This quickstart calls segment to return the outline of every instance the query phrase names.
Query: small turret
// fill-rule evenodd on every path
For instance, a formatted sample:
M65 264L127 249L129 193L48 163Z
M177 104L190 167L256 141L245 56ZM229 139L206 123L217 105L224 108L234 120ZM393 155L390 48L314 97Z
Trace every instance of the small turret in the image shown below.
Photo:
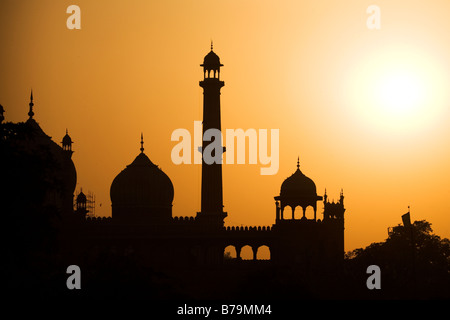
M88 211L87 208L87 198L85 194L84 194L81 189L80 192L77 197L76 200L76 210L77 214L85 218Z
M71 158L71 157L73 153L72 148L72 144L73 142L71 138L68 134L68 130L66 128L66 135L63 137L62 144L63 151Z
M220 63L220 59L217 54L213 51L213 44L211 40L211 50L204 58L204 62L199 66L202 66L204 70L204 79L218 79L219 81L220 75L220 67L224 65Z
M339 201L337 202L333 201L329 203L328 197L326 193L326 189L325 188L324 203L324 211L323 213L324 217L324 221L330 219L344 219L344 214L345 210L344 205L344 200L343 189L341 189Z

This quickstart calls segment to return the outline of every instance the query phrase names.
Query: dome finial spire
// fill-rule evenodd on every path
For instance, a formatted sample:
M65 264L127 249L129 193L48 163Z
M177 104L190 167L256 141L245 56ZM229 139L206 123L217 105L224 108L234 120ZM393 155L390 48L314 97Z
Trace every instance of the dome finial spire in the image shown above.
M141 143L140 141L141 145L141 146L140 150L142 154L144 151L143 143L144 145L143 138L143 134L141 131Z
M213 40L211 38L211 52L213 49Z
M30 101L29 105L30 109L28 113L28 114L30 118L30 119L34 116L33 107L34 106L33 99L33 95L32 90L31 88Z
M299 161L299 157L298 155L297 165L297 169L299 169L300 166Z

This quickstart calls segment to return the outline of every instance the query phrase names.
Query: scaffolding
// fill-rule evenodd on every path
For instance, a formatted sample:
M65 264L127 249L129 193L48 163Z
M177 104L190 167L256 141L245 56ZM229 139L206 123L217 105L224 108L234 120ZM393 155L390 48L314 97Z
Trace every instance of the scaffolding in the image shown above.
M87 214L86 216L91 218L95 217L95 194L90 191L88 191L88 192L86 195L86 200L87 198L86 204Z

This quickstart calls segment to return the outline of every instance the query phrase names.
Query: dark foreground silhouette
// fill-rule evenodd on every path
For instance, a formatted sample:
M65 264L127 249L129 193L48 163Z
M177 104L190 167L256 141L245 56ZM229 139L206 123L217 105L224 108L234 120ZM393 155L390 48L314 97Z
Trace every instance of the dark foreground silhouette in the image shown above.
M142 257L132 252L127 253L101 249L93 255L91 251L82 254L75 262L65 252L60 243L65 231L61 226L63 215L60 206L48 200L48 195L55 190L61 190L65 185L54 172L59 163L48 149L36 148L21 148L14 141L27 140L29 127L23 124L3 123L0 142L1 160L0 198L3 224L1 248L3 277L2 290L9 299L94 299L128 299L173 301L206 300L239 300L294 301L301 299L450 299L450 241L434 234L428 221L416 221L409 227L399 225L391 228L387 240L347 253L342 267L323 266L320 273L306 273L298 269L296 265L280 267L272 264L268 261L246 261L238 259L224 259L223 264L214 267L202 266L182 266L174 265L163 268L149 267L142 261ZM77 264L81 270L81 289L68 290L66 283L69 276L66 271L69 264ZM366 283L369 276L366 269L371 265L378 265L381 271L381 289L368 290ZM77 237L73 237L72 245L76 246Z

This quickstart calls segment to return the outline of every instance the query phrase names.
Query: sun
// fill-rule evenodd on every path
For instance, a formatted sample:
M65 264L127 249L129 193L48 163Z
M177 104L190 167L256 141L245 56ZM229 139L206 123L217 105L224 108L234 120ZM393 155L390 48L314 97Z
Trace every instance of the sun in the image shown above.
M438 119L448 102L447 90L448 80L446 75L435 59L427 55L409 50L395 50L391 49L373 54L355 64L347 85L348 97L354 113L359 119L370 123L378 128L394 131L409 131L428 126Z
M374 81L373 99L376 108L379 108L384 113L386 117L414 117L419 116L418 113L430 97L429 89L419 74L413 71L405 70L393 70L381 76Z

